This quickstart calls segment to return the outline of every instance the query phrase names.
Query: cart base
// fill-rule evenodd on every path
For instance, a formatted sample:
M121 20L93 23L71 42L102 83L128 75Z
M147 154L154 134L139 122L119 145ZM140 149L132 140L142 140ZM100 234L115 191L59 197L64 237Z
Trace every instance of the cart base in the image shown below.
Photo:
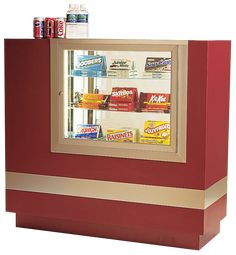
M198 235L189 233L173 232L166 231L155 229L132 228L128 228L110 225L100 224L95 223L51 218L20 214L16 213L16 226L18 227L35 229L67 233L106 238L122 240L145 243L169 246L178 247L197 250L201 248L215 236L219 233L220 229L220 223L212 225L210 229L208 229L207 233L203 235Z

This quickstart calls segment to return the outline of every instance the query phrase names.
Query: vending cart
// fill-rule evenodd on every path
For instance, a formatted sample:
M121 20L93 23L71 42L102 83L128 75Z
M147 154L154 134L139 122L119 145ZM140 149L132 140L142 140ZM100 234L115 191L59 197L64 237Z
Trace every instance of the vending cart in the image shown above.
M220 223L226 214L228 139L229 92L230 76L230 41L119 40L101 39L5 39L6 154L6 211L16 213L16 226L21 227L55 231L195 249L199 249L220 232Z

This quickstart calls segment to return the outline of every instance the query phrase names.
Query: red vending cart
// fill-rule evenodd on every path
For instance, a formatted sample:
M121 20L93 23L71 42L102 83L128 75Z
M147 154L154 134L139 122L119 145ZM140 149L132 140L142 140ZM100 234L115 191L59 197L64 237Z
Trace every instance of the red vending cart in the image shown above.
M220 222L226 214L229 92L230 76L230 41L190 41L83 39L78 40L60 39L43 40L23 39L5 39L6 147L6 207L7 211L16 213L16 226L56 231L196 249L200 249L220 231Z

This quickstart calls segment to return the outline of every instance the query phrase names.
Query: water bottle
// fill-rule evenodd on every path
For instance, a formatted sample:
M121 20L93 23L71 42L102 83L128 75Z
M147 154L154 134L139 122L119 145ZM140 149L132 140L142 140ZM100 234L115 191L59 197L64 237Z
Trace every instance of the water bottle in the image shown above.
M78 21L80 29L79 30L80 38L88 38L89 36L89 25L88 20L89 14L86 8L86 5L81 3L79 12L78 17Z
M67 16L66 21L66 38L88 38L88 13L84 4L81 4L80 7L76 4L70 4L69 7L69 9L66 15Z

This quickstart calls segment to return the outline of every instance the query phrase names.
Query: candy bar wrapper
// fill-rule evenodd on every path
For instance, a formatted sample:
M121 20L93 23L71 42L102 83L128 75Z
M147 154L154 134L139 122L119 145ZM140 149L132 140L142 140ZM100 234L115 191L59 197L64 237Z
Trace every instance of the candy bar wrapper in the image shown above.
M137 88L119 87L113 87L112 90L110 100L110 102L114 103L116 102L137 103L138 101L138 93Z
M141 92L140 94L139 103L139 111L143 111L148 112L148 111L152 112L157 111L168 111L170 108L170 94L158 93L145 93Z
M129 59L112 59L112 62L109 67L110 70L131 70L132 68L132 61Z
M100 125L90 124L82 124L77 126L77 133L75 134L75 138L86 139L96 139L100 137L101 135L101 127Z
M106 58L105 56L95 55L79 55L75 60L75 68L76 69L72 70L72 75L79 76L88 76L93 77L106 76L107 72L106 71L107 68L106 63Z
M133 111L135 110L134 103L109 103L108 105L108 109L110 110L117 111Z
M145 144L163 144L163 141L159 139L155 138L151 138L145 137L141 136L143 137L140 137L139 142Z
M153 73L158 72L170 72L171 70L171 58L149 57L146 58L145 68L145 72L149 72Z
M169 145L170 143L170 123L165 121L155 121L149 120L144 122L144 128L143 137L148 138L153 138L157 139L158 142L162 144L166 144Z
M104 97L104 96L105 95L101 94L87 93L85 94L83 94L82 100L85 101L102 101Z
M82 102L78 104L79 109L80 108L91 109L100 109L100 103L94 103L86 102Z
M106 136L106 141L121 142L137 142L138 136L138 131L137 129L133 129L126 128L122 129L107 129Z
M108 70L107 73L108 76L112 77L127 78L132 78L137 76L138 74L137 70Z
M83 94L81 101L78 105L78 107L82 108L93 109L106 109L108 106L109 99L110 95L99 94L95 94L89 93L87 94Z

